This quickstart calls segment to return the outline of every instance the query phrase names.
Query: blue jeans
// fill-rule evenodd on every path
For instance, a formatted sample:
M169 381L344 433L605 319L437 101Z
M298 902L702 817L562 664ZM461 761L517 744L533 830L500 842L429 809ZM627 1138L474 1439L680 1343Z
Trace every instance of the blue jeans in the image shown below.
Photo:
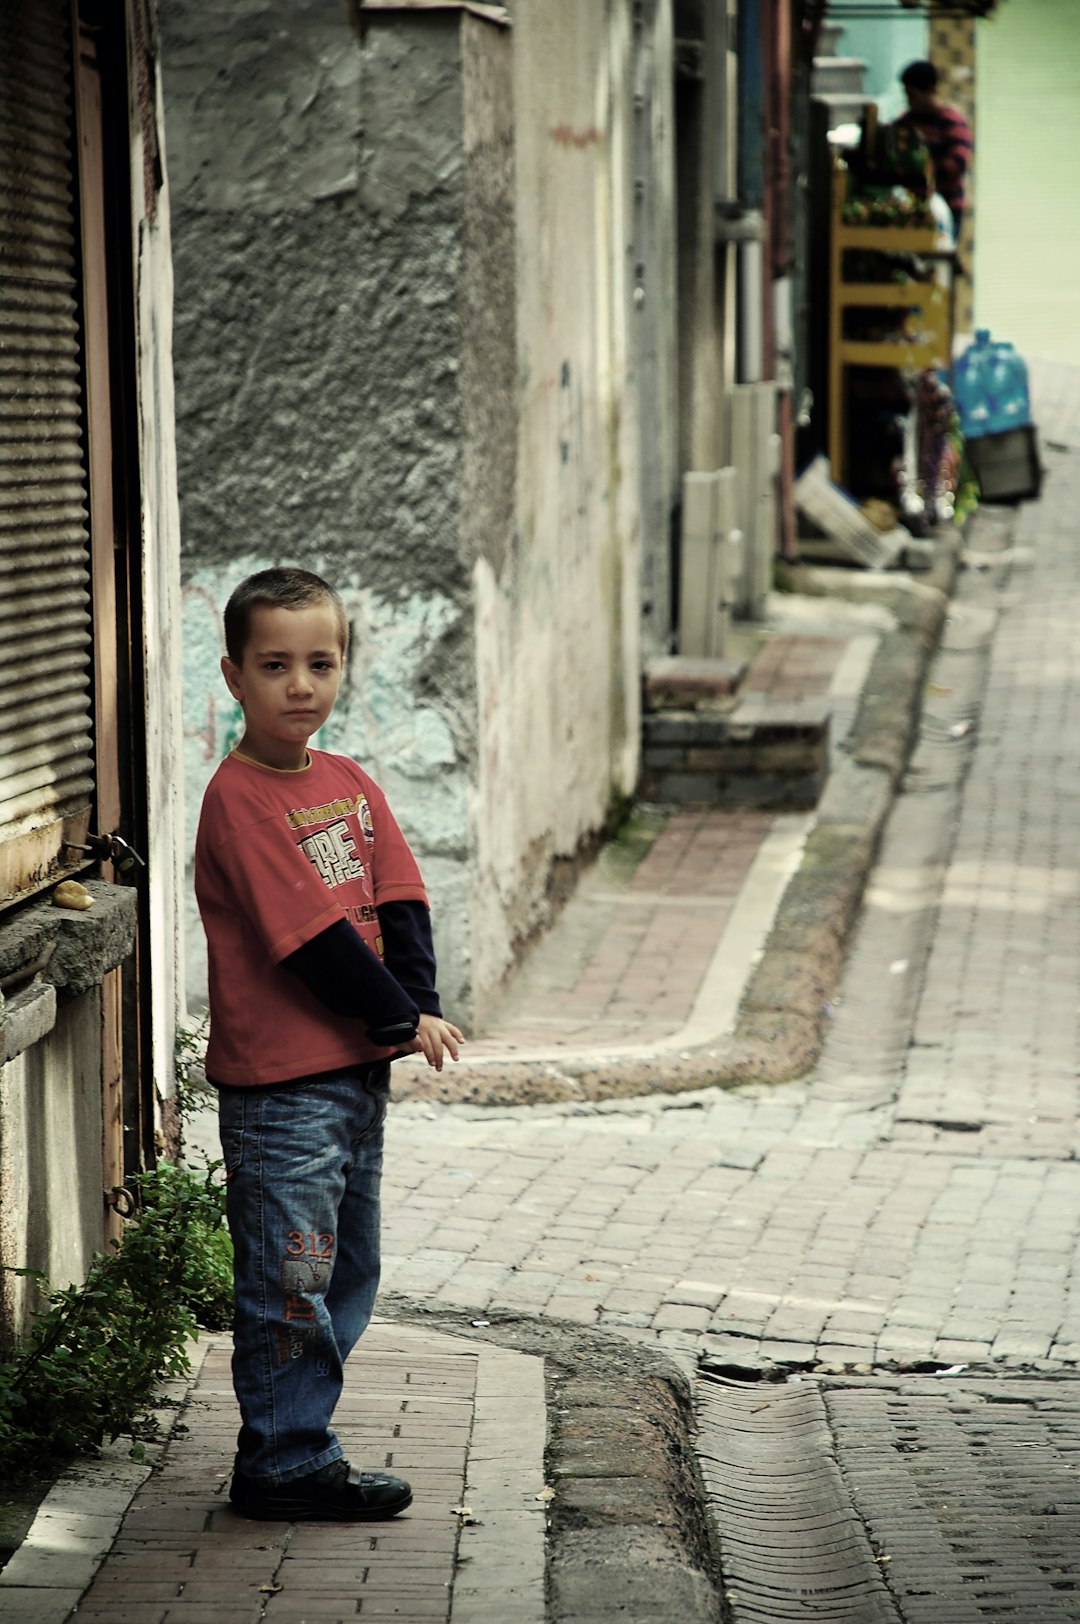
M389 1091L389 1064L376 1062L295 1086L219 1089L219 1124L226 1175L227 1218L235 1254L234 1386L242 1417L236 1466L247 1475L277 1485L322 1467L343 1455L330 1423L342 1389L344 1361L371 1319L380 1274L380 1193L384 1121Z

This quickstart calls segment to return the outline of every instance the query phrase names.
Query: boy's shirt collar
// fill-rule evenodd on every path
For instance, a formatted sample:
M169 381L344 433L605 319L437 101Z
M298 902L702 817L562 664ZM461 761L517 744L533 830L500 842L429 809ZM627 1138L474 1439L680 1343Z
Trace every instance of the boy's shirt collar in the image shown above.
M273 767L259 761L254 758L243 753L238 747L234 747L229 754L242 762L259 770L280 776L296 776L308 773L314 764L314 759L310 750L306 750L306 760L303 766L294 769Z

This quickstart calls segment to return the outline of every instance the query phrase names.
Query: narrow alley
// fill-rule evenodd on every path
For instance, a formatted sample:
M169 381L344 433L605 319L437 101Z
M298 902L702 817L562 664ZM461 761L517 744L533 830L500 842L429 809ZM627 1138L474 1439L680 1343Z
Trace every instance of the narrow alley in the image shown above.
M0 1624L1080 1624L1080 548L1080 238L1062 201L1077 192L1078 0L385 0L0 0L0 870Z
M800 1083L501 1109L404 1101L394 1110L388 1143L382 1316L350 1370L345 1430L419 1482L414 1511L358 1545L350 1530L268 1531L233 1517L223 1499L232 1451L227 1340L208 1338L191 1382L166 1395L164 1458L127 1505L142 1469L113 1457L45 1501L45 1545L33 1535L4 1571L0 1611L8 1619L123 1618L126 1624L387 1617L536 1624L548 1619L897 1620L1076 1619L1080 1522L1080 1190L1076 1178L1080 943L1075 827L1080 771L1071 748L1080 709L1072 604L1080 572L1071 526L1080 484L1080 380L1066 367L1039 367L1034 381L1049 473L1041 501L1016 510L983 509L970 531L964 568L927 688L920 740L889 823L819 1067ZM694 1404L696 1468L675 1458L679 1385ZM684 1496L697 1472L711 1533ZM193 1135L213 1152L211 1121Z

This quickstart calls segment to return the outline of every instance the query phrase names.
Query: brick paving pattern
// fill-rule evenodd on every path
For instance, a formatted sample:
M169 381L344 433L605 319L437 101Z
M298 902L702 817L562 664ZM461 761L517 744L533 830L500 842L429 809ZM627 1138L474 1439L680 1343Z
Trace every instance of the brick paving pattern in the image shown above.
M982 1381L953 1387L945 1377L936 1383L826 1385L824 1399L841 1469L852 1486L854 1506L879 1557L883 1580L903 1618L913 1624L1039 1619L1041 1624L1080 1620L1080 1382Z
M678 1033L691 1016L700 987L763 842L779 823L775 811L700 807L676 811L666 818L649 852L629 873L610 850L585 881L554 927L534 949L498 1015L467 1050L468 1061L543 1052L553 1054L662 1042ZM751 660L739 694L752 701L818 699L827 695L853 640L849 637L778 635L766 640Z
M1045 863L1016 867L1024 829L1076 827L1070 734L1059 731L1080 693L1068 646L1044 637L1044 617L1079 584L1080 557L1070 535L1080 458L1059 458L1043 501L1011 518L1013 550L1029 546L1031 558L1013 562L991 663L984 610L956 605L952 662L974 673L978 725L968 744L932 737L933 750L969 750L972 762L954 849L936 853L938 874L912 869L913 895L930 883L938 922L926 965L891 977L918 945L896 946L905 915L883 906L861 939L818 1081L592 1109L575 1106L488 1113L405 1105L391 1123L386 1279L392 1289L450 1304L535 1311L613 1328L688 1356L704 1350L740 1359L1036 1359L1080 1357L1080 1311L1073 1285L1080 1228L1080 1189L1069 1160L1077 1148L1075 1030L1080 959L1073 867L1061 836ZM1036 650L1041 689L1064 688L1066 697L1036 699L1030 688ZM991 865L973 887L965 877L977 846ZM930 781L911 817L923 823L937 786ZM1026 869L1057 863L1052 882L1035 884ZM1003 886L997 852L1003 841L1014 855ZM1036 785L1058 806L1035 814ZM1029 725L1041 706L1054 725ZM1001 783L999 800L981 789Z
M774 1388L723 1382L704 1385L700 1410L703 1431L701 1459L707 1499L722 1519L724 1588L729 1610L741 1618L771 1623L810 1616L838 1624L894 1624L897 1616L863 1522L855 1512L837 1460L822 1394L814 1386Z
M1077 1039L1080 933L1076 836L1080 796L1075 746L1080 677L1072 651L1080 559L1073 533L1080 483L1080 426L1072 399L1045 405L1046 433L1060 442L1042 502L1011 514L981 514L976 543L989 549L989 576L965 579L954 607L907 796L901 799L821 1068L813 1079L781 1089L488 1114L405 1107L395 1121L388 1282L405 1294L565 1317L659 1346L691 1365L704 1353L738 1368L885 1370L923 1361L1010 1373L1072 1371L1080 1364L1080 1212ZM905 1618L1070 1617L1072 1583L1065 1547L1043 1568L1000 1565L1011 1611L949 1543L944 1511L930 1507L924 1515L924 1601L908 1587L899 1610ZM980 1518L979 1446L968 1440L965 1518ZM789 1612L732 1608L734 1619L811 1616L805 1597ZM993 1518L1006 1515L991 1491L1008 1448L1003 1444L984 1486ZM902 1531L900 1492L877 1513ZM1033 1438L1034 1483L1052 1459ZM1032 1506L1016 1508L1030 1539ZM1076 1470L1066 1450L1053 1472Z
M1058 1381L848 1378L775 1386L718 1379L703 1386L701 1452L706 1491L721 1520L726 1596L736 1620L822 1619L856 1624L979 1624L983 1619L1069 1621L1080 1619L1080 1382Z
M445 1348L400 1350L400 1336L392 1328L374 1325L350 1362L336 1424L351 1458L369 1469L387 1469L413 1480L419 1491L409 1512L389 1522L341 1525L259 1523L235 1516L227 1504L227 1488L237 1424L226 1341L212 1341L162 1467L136 1494L110 1555L79 1605L77 1617L135 1624L238 1624L265 1619L270 1624L334 1624L339 1621L396 1619L401 1624L447 1622L462 1518L453 1512L463 1501L477 1362L474 1352L448 1353Z
M828 694L833 676L847 649L847 639L786 635L778 635L767 640L751 662L740 691L743 696L753 695L772 700L796 700L822 698Z
M608 870L592 876L549 937L539 944L524 975L515 984L509 1005L482 1038L468 1045L468 1060L546 1050L558 1051L660 1041L674 1034L690 1017L700 985L762 841L777 822L771 812L695 809L675 813L668 819L642 863L624 885Z

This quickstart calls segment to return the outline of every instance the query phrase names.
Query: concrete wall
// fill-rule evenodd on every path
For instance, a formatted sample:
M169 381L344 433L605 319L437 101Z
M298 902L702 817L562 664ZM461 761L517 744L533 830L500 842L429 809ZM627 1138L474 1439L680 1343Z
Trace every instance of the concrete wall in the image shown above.
M0 1261L9 1266L40 1270L56 1288L82 1280L95 1251L103 1246L102 1195L101 999L95 989L60 1007L50 1034L0 1068ZM32 1280L6 1271L0 1274L0 1341L24 1333L31 1311L42 1305L39 1291Z
M643 536L646 519L661 641L666 630L668 522L674 478L675 426L670 408L674 362L673 169L670 147L670 15L668 5L650 6L639 30L629 3L609 6L554 0L513 11L519 369L517 526L512 553L501 572L480 557L475 574L480 725L477 908L484 985L494 986L514 955L515 941L547 919L550 876L597 831L614 800L633 791L638 770ZM648 358L650 393L641 393ZM650 445L647 481L642 441Z
M467 992L468 784L475 751L469 567L461 555L462 97L457 21L451 14L423 17L407 34L380 27L362 47L343 7L284 0L220 7L212 0L173 0L161 17L173 205L179 472L183 533L184 727L189 857L203 788L232 738L237 715L218 673L220 612L235 582L269 563L297 563L329 576L345 595L355 635L339 708L321 743L356 755L382 783L419 855L437 902L437 942L449 1004ZM204 949L188 887L189 999L196 1004L205 991Z
M561 0L514 8L512 31L455 9L367 14L355 34L344 11L307 0L257 0L225 9L208 0L172 0L163 17L164 74L173 197L179 457L184 567L184 689L189 851L202 790L239 720L218 675L220 608L239 577L270 562L300 562L342 587L356 634L347 682L323 743L359 756L388 792L432 889L445 1005L477 1024L526 938L549 917L552 877L579 855L637 778L643 545L650 560L659 640L667 629L667 521L676 481L674 254L669 0L650 0L636 29L631 1ZM201 933L191 911L189 991L196 1003L204 986Z

